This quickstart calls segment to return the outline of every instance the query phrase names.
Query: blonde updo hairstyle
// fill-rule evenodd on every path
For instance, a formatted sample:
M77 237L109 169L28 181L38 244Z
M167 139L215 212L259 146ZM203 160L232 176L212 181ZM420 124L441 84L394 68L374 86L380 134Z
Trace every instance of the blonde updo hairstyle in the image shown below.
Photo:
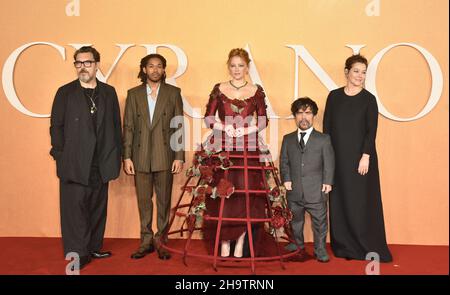
M247 65L248 67L251 60L247 51L241 48L234 48L229 52L228 57L227 65L229 66L232 58L236 56L239 56Z

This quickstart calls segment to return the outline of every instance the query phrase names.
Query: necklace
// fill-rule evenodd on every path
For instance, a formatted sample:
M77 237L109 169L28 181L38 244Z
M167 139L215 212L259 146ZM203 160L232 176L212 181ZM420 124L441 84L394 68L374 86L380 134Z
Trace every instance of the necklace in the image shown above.
M240 86L235 86L232 82L232 80L229 81L229 82L231 86L235 88L237 90L238 90L244 87L248 84L248 81L244 81L246 82L242 85Z
M90 108L90 113L93 114L97 111L97 108L95 102L93 100L95 93L96 87L93 89L92 96L89 96L86 91L86 94L90 100L92 104L92 106Z

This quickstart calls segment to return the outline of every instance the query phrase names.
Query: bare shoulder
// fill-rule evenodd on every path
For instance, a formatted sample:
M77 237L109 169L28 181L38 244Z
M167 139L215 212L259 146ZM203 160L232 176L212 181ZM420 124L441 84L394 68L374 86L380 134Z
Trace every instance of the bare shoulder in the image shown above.
M250 83L249 82L247 86L251 89L249 90L255 91L259 88L257 84Z
M225 81L218 83L219 85L219 89L222 91L226 91L230 89L231 87L230 83L228 82L230 81Z

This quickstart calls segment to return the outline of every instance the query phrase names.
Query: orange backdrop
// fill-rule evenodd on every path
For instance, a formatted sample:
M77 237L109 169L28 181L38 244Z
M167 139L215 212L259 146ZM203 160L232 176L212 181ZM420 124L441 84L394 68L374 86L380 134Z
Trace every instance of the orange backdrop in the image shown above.
M47 45L34 45L23 51L14 62L12 86L24 107L35 114L49 114L56 88L76 78L72 64L73 44L91 43L100 51L102 59L100 67L104 76L115 65L106 81L117 89L122 112L127 89L138 84L137 74L139 61L148 52L141 44L172 44L186 54L187 69L176 81L186 101L203 112L211 89L216 82L228 79L225 61L230 48L249 46L256 68L274 111L281 119L271 119L270 126L277 126L278 136L269 141L275 155L280 146L282 136L295 128L292 120L286 119L298 82L298 96L308 95L319 103L319 113L314 126L321 131L323 110L328 91L316 72L288 46L302 45L337 86L344 85L343 62L353 52L345 45L366 45L361 51L370 61L382 50L393 44L402 43L415 44L427 50L437 62L442 72L437 104L421 118L404 122L390 119L380 114L377 141L387 238L391 244L423 244L448 245L449 221L448 192L448 60L448 0L348 0L344 1L318 0L282 0L278 1L246 0L194 0L190 1L94 0L0 1L0 58L3 86L0 96L0 164L0 236L60 237L58 183L54 162L50 156L49 118L38 118L22 113L7 100L7 92L11 91L7 60L19 47L32 42L48 42L62 47L66 57L64 61L58 50ZM400 118L415 117L427 103L433 87L440 83L438 78L433 77L426 59L419 51L410 46L397 46L386 53L379 62L375 81L379 99L389 112ZM139 222L133 179L123 174L111 183L106 237L139 238ZM175 53L166 47L159 51L168 58L168 77L174 75L179 65ZM178 196L185 175L177 175L175 180L173 196ZM132 44L115 64L120 48L115 44ZM313 235L307 222L306 237L310 241ZM193 119L188 116L191 126L191 147ZM187 158L189 163L193 155L190 151Z

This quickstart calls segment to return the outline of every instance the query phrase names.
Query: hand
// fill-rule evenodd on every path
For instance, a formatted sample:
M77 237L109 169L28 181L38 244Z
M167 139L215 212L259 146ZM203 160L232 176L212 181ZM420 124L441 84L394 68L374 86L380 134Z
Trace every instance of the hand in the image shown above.
M183 161L181 160L174 160L172 165L172 169L171 172L175 174L177 174L181 172L183 168Z
M323 184L322 187L322 193L323 191L326 195L327 194L332 190L332 186L327 184Z
M123 162L123 168L126 174L131 175L135 175L135 172L133 163L131 159L125 159Z
M284 182L284 185L286 189L287 190L291 191L292 189L292 182L290 181L286 182Z
M263 158L265 166L268 167L270 166L271 162L271 156L267 154L263 155L260 155L260 160L261 162L261 157Z
M245 135L245 129L244 127L240 127L236 129L235 130L235 137L240 137L244 135Z
M229 137L235 137L235 130L233 126L231 125L226 125L224 129L224 130Z
M364 153L360 160L358 169L358 173L361 175L364 175L368 173L369 167L369 155Z

